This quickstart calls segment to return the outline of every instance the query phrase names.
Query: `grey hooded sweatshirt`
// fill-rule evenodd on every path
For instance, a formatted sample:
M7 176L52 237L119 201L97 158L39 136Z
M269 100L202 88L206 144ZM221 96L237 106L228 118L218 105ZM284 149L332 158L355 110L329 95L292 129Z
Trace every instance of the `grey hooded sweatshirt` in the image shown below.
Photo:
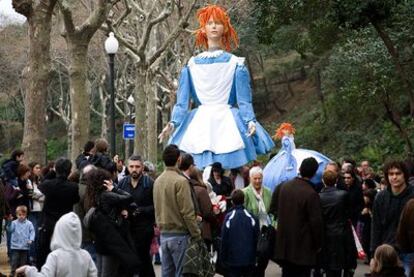
M26 268L25 272L26 276L31 277L93 277L97 276L97 269L89 253L86 251L80 248L81 244L82 234L80 219L75 213L71 212L61 217L56 224L50 246L52 251L48 256L46 262L42 267L39 273L36 268L31 266Z

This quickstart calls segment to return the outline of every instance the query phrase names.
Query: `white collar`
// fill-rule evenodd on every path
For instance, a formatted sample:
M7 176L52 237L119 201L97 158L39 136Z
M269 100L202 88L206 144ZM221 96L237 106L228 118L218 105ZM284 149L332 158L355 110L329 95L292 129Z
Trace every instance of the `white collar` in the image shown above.
M215 58L221 55L224 51L222 50L216 50L214 51L205 51L197 55L197 57L202 58Z

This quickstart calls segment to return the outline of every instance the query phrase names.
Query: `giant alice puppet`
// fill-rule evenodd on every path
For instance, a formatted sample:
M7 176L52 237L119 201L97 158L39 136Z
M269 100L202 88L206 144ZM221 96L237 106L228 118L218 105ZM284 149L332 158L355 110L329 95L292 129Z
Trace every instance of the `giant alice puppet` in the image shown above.
M199 10L197 14L200 27L195 33L197 46L205 49L205 51L191 58L186 66L182 68L177 95L177 101L173 109L171 120L163 130L159 136L161 142L172 133L169 143L178 145L180 149L193 155L197 167L203 168L215 162L220 162L224 168L236 168L256 159L257 154L264 154L273 148L274 144L270 136L256 120L252 105L252 96L249 73L243 59L227 52L238 47L238 38L224 9L216 5L209 5ZM190 99L195 107L190 110Z
M282 183L292 179L298 176L299 168L303 160L310 157L314 157L319 165L318 169L315 175L311 180L312 184L319 185L322 183L322 178L323 172L326 166L331 160L322 154L316 151L305 149L297 149L294 142L295 128L289 123L282 123L276 131L275 138L277 139L281 139L281 148L277 154L269 161L263 171L263 183L265 186L273 191L275 187Z

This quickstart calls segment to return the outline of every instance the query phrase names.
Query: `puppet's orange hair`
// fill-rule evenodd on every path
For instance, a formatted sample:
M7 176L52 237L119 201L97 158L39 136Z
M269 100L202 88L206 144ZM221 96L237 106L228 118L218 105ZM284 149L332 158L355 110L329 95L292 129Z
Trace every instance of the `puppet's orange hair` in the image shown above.
M295 134L295 129L291 123L283 122L276 131L274 138L276 138L280 139L284 136L284 132L282 131L289 131L292 135Z
M197 47L202 47L208 50L208 42L207 37L204 31L204 28L211 17L217 22L223 23L224 27L224 31L222 39L222 43L226 51L230 51L237 48L239 43L238 36L236 32L230 22L230 19L225 10L225 9L217 5L209 5L205 7L200 9L199 9L197 13L197 17L199 22L199 28L195 32L196 41L195 42Z

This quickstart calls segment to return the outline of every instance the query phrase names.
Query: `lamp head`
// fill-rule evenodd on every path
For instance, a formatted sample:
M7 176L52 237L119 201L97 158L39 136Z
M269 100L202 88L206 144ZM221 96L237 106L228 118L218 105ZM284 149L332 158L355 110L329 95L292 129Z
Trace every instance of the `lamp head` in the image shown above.
M118 52L119 45L118 41L115 37L113 32L110 32L108 37L105 42L105 50L107 53L108 54L116 54L117 50Z

